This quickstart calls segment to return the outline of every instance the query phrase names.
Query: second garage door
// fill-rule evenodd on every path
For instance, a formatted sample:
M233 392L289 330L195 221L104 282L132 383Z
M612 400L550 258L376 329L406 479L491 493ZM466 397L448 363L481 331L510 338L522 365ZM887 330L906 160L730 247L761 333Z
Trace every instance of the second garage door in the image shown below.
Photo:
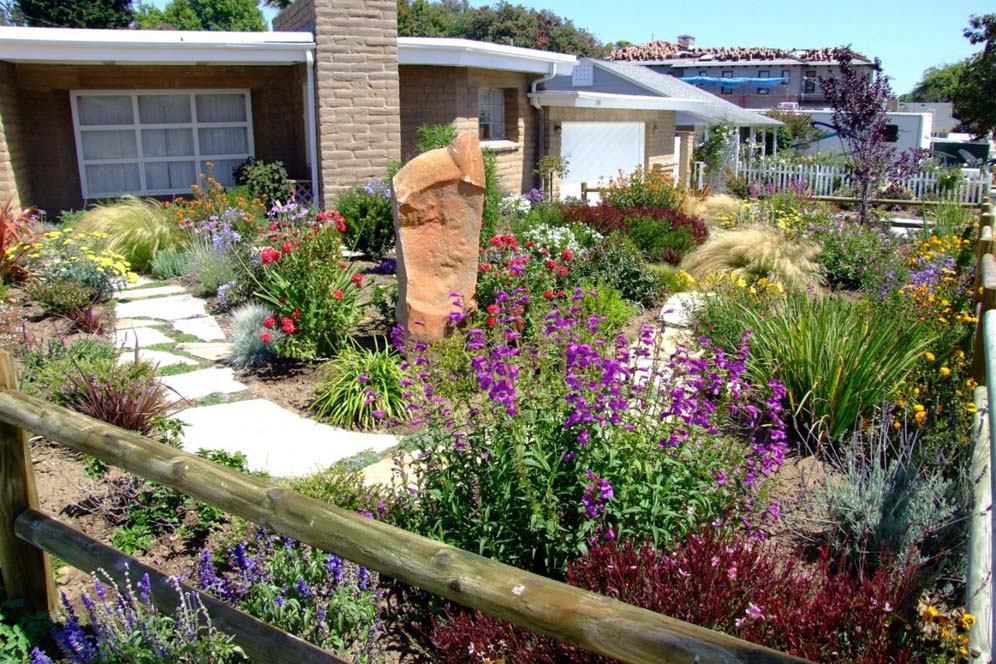
M568 159L568 174L561 180L560 197L581 197L581 182L586 182L591 186L598 186L599 180L617 176L619 172L630 173L638 166L644 166L645 147L644 143L645 127L643 122L563 122L561 128L561 155Z

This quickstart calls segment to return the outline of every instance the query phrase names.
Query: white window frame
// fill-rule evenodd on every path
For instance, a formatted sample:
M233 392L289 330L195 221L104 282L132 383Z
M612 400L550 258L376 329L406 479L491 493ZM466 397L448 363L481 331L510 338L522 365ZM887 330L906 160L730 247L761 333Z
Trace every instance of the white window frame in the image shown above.
M480 123L480 117L482 108L481 101L482 94L487 93L489 98L496 94L501 101L501 121L497 124L494 119L494 113L495 105L491 103L490 107L492 110L491 119L487 123L491 130L490 135L486 138L481 135L481 140L506 140L506 117L505 90L502 88L486 88L482 87L478 89L478 113L479 135L483 133L483 128ZM500 135L495 133L496 128L500 131Z
M120 196L126 194L150 196L183 194L190 193L190 187L171 189L148 189L146 183L145 165L151 163L176 162L194 162L196 176L203 171L202 164L207 161L245 159L255 154L251 96L250 89L213 88L209 89L169 89L69 90L82 198L87 199ZM131 98L133 123L125 125L80 125L77 96L127 96ZM123 131L129 129L135 132L137 154L136 158L84 159L82 139L82 131L95 130L112 130ZM191 123L142 123L139 114L138 98L143 95L187 95L191 108ZM134 164L138 166L141 191L109 192L90 191L86 175L86 166L102 164L119 165ZM155 157L145 157L142 142L142 129L192 129L194 155ZM245 106L245 120L240 122L197 122L196 98L197 94L243 94ZM248 153L213 155L200 153L198 129L211 127L244 127L247 131Z

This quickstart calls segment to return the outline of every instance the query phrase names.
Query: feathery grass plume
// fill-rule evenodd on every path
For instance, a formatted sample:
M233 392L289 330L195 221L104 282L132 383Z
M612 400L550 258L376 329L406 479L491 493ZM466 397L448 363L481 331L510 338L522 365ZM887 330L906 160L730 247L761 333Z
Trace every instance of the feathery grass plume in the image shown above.
M799 239L789 239L779 229L763 226L753 226L727 231L717 231L703 244L684 258L680 267L698 282L704 282L711 276L729 274L737 278L742 277L748 281L763 278L779 283L788 288L802 289L820 286L822 281L821 268L814 260L820 251L819 246Z
M276 347L284 335L277 324L274 312L267 306L256 303L248 303L234 310L232 321L232 350L230 362L238 368L254 368L262 365L276 356ZM267 328L267 320L274 322Z
M115 202L105 205L99 205L80 216L76 229L82 232L99 232L107 234L104 243L105 248L120 254L126 258L133 269L142 272L149 272L156 254L166 251L175 251L186 243L187 237L170 219L161 203L151 199L143 200L133 196L126 196Z
M691 196L685 198L682 211L687 215L700 218L710 224L716 223L718 217L734 213L741 204L741 200L733 196L725 194L715 194L702 198Z

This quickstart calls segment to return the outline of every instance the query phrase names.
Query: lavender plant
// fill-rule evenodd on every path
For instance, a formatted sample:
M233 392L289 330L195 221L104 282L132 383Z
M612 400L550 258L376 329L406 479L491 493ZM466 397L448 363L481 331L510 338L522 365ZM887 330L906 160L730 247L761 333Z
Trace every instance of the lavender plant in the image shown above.
M579 289L568 304L547 313L541 333L524 338L517 328L515 311L528 305L527 292L498 293L493 316L499 324L490 331L467 329L464 346L478 389L451 403L437 395L441 381L423 344L407 347L411 379L405 382L414 424L422 427L413 439L420 450L398 477L398 493L409 501L409 510L398 517L405 527L523 568L556 575L597 540L621 538L667 542L702 524L718 521L754 527L778 512L764 500L763 481L781 462L786 448L780 385L751 386L744 380L748 343L729 354L703 340L698 348L665 353L652 328L645 328L634 344L622 336L604 339L600 317L581 315L584 292ZM750 442L743 446L723 435L735 424L743 425Z
M218 631L196 593L185 591L176 577L171 577L170 581L178 596L179 606L173 615L163 615L153 603L150 578L146 574L133 587L126 573L127 583L122 591L105 572L103 583L93 574L95 598L85 593L81 597L85 612L86 624L64 594L62 600L65 623L55 628L53 636L61 654L71 664L151 664L165 662L173 664L199 664L203 662L218 664L247 661L241 649L232 642L232 638ZM51 664L52 658L35 647L30 660L32 664Z
M266 622L357 663L370 664L383 661L383 652L378 642L381 633L379 580L377 574L333 555L326 554L288 538L281 538L259 528L255 535L226 548L211 552L205 549L200 553L196 582L200 589Z

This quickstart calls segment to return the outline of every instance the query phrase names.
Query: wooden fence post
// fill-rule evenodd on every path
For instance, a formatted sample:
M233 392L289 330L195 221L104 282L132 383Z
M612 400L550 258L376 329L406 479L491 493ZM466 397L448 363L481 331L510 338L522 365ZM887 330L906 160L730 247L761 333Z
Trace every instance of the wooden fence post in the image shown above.
M27 435L24 430L0 421L0 576L2 576L5 598L11 600L23 600L24 607L14 612L54 611L56 607L56 594L49 557L45 552L19 539L14 532L15 519L27 509L39 509ZM17 389L16 375L11 354L0 349L0 391Z

